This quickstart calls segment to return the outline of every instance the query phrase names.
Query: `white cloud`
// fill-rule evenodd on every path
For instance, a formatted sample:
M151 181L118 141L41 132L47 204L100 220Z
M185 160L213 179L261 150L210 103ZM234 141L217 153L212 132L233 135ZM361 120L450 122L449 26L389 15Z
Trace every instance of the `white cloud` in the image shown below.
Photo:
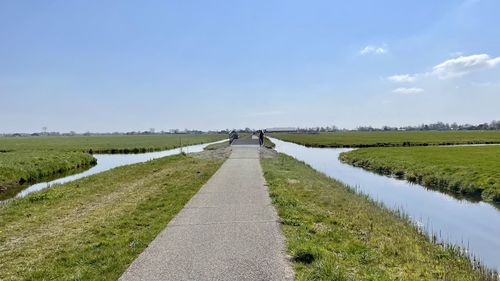
M404 82L408 83L415 82L417 79L417 75L405 74L400 74L402 75L397 75L389 76L388 79L389 81L399 83L404 83Z
M411 87L413 88L398 88L393 90L394 93L407 94L415 94L425 91L421 88Z
M500 57L492 58L486 54L475 54L477 55L461 56L447 60L439 64L434 66L430 72L411 74L399 74L386 77L389 81L398 83L407 82L414 82L422 77L427 77L434 76L440 79L449 79L461 77L472 72L487 69L493 68L500 64Z
M361 50L360 49L360 53L361 55L378 54L383 54L387 53L387 49L386 49L382 47L378 47L370 45L367 46Z
M488 61L488 63L491 67L495 67L498 64L500 64L500 57L498 57L493 59L492 59Z
M476 54L478 55L462 56L447 60L433 67L431 74L436 76L441 79L448 79L460 77L474 71L491 68L497 66L495 65L500 64L500 57L492 58L486 54Z

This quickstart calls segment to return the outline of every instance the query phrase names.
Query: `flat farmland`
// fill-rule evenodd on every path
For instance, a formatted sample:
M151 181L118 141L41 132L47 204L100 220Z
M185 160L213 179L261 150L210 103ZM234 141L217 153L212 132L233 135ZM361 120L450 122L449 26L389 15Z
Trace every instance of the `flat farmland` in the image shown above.
M375 147L398 146L417 146L440 145L473 144L487 144L500 143L500 131L376 131L372 132L350 131L345 132L321 133L272 133L270 136L283 140L311 147Z
M217 141L228 137L224 134L174 134L170 135L113 135L91 136L59 136L25 137L0 137L0 151L39 150L76 151L80 151L94 153L133 153L171 149L181 146L198 144Z
M98 153L138 153L171 149L183 146L212 142L226 138L226 134L176 134L174 135L114 135L92 136L52 136L30 137L0 137L0 198L8 197L6 193L10 190L15 189L26 183L34 183L48 177L53 177L94 165L97 161L91 154Z

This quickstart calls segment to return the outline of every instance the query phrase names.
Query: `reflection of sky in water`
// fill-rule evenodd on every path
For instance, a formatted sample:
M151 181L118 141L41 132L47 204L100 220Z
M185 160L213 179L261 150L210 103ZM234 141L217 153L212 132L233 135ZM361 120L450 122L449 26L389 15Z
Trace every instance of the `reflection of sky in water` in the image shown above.
M55 184L60 184L68 182L101 172L117 167L151 160L163 157L174 155L181 153L181 148L162 151L134 154L97 154L93 155L97 160L97 165L81 173L76 174L61 178L48 182L42 182L31 186L23 190L16 195L16 197L23 197L30 193L41 190ZM186 153L194 153L203 151L204 148L213 143L208 143L206 144L202 144L183 147L182 150ZM214 143L220 143L228 140L222 140Z
M461 200L440 192L427 189L419 185L411 184L406 181L378 175L340 162L337 158L341 152L349 151L352 149L340 148L311 148L283 141L272 139L276 146L276 150L287 154L307 163L316 169L350 186L393 209L400 209L427 231L438 234L440 239L451 243L469 247L470 251L481 259L487 266L500 270L500 211L490 204L482 202L472 202Z

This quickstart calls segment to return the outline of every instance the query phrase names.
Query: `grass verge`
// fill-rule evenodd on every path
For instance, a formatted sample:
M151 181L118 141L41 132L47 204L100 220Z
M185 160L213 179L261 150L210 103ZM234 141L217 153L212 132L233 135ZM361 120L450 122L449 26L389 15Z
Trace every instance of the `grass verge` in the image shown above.
M423 185L427 187L461 195L480 197L486 201L500 202L500 144L491 146L445 147L365 148L356 150L341 154L340 159L349 164L367 169L381 174L390 175Z
M268 148L269 149L274 149L276 145L267 137L264 137L264 147Z
M269 186L271 198L282 220L283 232L286 238L288 251L292 257L297 280L489 280L489 273L480 267L475 269L469 259L460 254L458 249L432 243L405 219L373 202L366 197L355 193L349 188L289 156L282 154L270 155L263 155L261 160L266 180Z
M223 162L225 155L215 152L204 152L197 155L179 155L117 168L69 183L49 188L9 202L0 206L0 280L116 280L129 265L183 207L186 203L213 174Z

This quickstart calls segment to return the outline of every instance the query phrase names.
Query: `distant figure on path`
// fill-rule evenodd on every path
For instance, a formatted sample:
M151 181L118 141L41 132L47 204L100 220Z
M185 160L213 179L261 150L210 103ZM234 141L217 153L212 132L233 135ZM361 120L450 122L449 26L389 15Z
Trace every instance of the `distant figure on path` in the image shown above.
M229 134L229 143L232 144L234 140L239 138L239 137L236 131L234 130L232 130Z
M260 146L262 146L264 142L264 135L263 130L260 130L259 137L259 142Z

